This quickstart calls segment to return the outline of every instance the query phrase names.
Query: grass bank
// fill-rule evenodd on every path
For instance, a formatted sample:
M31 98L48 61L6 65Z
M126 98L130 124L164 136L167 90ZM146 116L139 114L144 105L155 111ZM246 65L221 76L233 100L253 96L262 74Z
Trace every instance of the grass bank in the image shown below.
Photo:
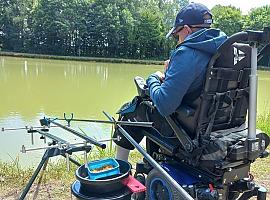
M28 199L32 199L36 196L38 196L34 199L53 199L57 200L64 199L70 199L70 187L71 183L75 180L74 173L77 167L71 163L71 170L68 172L66 169L66 164L65 160L60 160L53 163L48 163L47 169L43 177L40 181L40 185L38 194L35 192L39 181L40 177L38 177L34 184L29 193ZM32 175L35 168L29 168L25 169L20 166L18 160L16 160L12 163L6 163L0 161L0 200L4 200L18 199L20 193L27 183ZM255 177L255 181L267 187L268 191L270 191L270 157L263 159L257 159L255 163L251 166L251 172ZM93 160L100 159L106 157L114 157L115 153L115 149L111 147L106 150L97 150L92 152L89 156L88 160ZM270 113L263 116L259 116L257 125L259 129L263 130L265 132L270 136ZM142 159L142 157L137 151L133 151L131 154L130 160L133 166L138 161ZM268 193L268 197L270 200L270 194ZM82 159L80 163L83 163ZM267 148L270 150L270 147Z
M263 115L258 116L257 121L257 128L258 128L266 133L270 136L270 112L268 112Z
M89 57L69 56L59 56L53 55L33 54L24 53L8 52L1 52L0 50L0 56L5 56L18 57L29 58L48 59L63 60L82 61L100 62L111 63L122 63L137 64L156 65L163 65L164 63L164 61L149 60L126 59L114 58L109 58L93 57Z

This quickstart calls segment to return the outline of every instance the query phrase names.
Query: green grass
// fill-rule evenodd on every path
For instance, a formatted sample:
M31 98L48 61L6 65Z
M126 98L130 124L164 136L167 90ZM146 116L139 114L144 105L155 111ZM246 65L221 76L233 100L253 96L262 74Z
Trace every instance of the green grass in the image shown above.
M27 181L26 179L32 175L33 171L33 169L31 168L23 169L19 164L19 160L18 158L11 162L10 163L2 162L0 160L0 186L3 186L7 184L13 184L24 185Z
M69 56L58 56L54 55L34 54L23 53L9 52L1 52L0 50L0 56L5 56L18 57L29 58L48 59L64 60L83 61L101 62L112 63L122 63L137 64L156 65L164 65L164 61L152 60L126 59L116 58L111 58L93 57L89 57Z
M263 131L270 136L270 112L266 113L263 115L258 116L257 121L257 128L258 128Z
M0 56L4 56L19 57L28 58L47 59L63 60L82 61L100 62L111 63L125 63L134 64L153 65L164 65L164 61L159 59L155 60L146 60L132 59L114 58L94 57L90 57L70 56L59 56L55 55L35 54L24 53L10 52L6 52L0 51ZM270 69L270 67L258 66L258 69L261 70L269 71Z

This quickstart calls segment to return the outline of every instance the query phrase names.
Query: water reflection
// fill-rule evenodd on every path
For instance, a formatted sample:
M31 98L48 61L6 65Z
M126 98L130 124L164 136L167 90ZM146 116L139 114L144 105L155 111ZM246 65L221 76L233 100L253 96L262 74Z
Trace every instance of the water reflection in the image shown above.
M132 98L136 91L132 80L135 75L145 75L153 70L140 65L136 70L127 65L79 62L44 60L9 58L3 57L1 60L0 83L1 82L0 88L3 94L0 116L2 119L11 112L19 112L24 117L31 119L39 112L57 113L62 112L74 112L84 116L95 116L103 110L115 111L123 102Z
M76 118L101 119L107 119L102 113L103 109L112 115L125 102L130 100L136 93L136 89L132 80L136 75L145 76L155 70L160 70L162 66L151 66L139 65L135 67L132 65L99 63L79 62L50 60L0 57L1 62L0 73L0 89L1 93L0 116L0 127L23 127L26 125L35 126L39 125L39 121L44 115L54 117L62 117L64 112L69 113L74 113ZM19 154L22 163L32 165L26 161L31 155L31 162L35 163L39 160L42 153L21 154L19 153L22 143L31 148L31 141L29 136L26 131L20 131L6 132L0 133L0 160L12 160ZM111 127L107 125L97 124L84 124L72 124L75 129L83 128L89 135L98 138L106 138L110 136ZM59 130L55 129L53 133L66 139L73 140L72 135L68 135ZM36 137L36 146L45 145Z

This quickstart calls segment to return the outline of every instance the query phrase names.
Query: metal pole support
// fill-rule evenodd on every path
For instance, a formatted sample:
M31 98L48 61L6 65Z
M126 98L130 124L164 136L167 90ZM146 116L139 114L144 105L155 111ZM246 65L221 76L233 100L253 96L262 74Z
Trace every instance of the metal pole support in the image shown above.
M249 85L250 89L249 96L249 100L248 121L248 135L247 139L248 145L248 158L249 160L253 160L258 156L259 152L259 140L256 136L256 128L257 108L257 86L258 82L257 71L257 44L258 43L254 42L250 44L251 48L251 71Z
M256 43L252 43L254 44L251 44L251 70L249 86L250 85L249 99L249 103L248 122L248 139L252 140L256 138L256 127L257 107L257 79L258 81L257 72L257 50Z

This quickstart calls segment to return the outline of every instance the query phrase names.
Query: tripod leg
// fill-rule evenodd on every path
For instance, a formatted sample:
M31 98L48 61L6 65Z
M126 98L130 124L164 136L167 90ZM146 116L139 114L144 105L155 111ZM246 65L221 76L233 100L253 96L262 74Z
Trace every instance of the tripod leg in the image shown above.
M31 187L37 176L42 168L44 164L49 158L48 151L50 150L46 150L42 158L42 159L39 164L31 178L23 191L19 199L20 200L24 200L24 199L26 196Z
M47 159L44 164L41 172L40 175L36 189L33 195L33 199L36 199L40 188L42 179L46 169L49 159Z

